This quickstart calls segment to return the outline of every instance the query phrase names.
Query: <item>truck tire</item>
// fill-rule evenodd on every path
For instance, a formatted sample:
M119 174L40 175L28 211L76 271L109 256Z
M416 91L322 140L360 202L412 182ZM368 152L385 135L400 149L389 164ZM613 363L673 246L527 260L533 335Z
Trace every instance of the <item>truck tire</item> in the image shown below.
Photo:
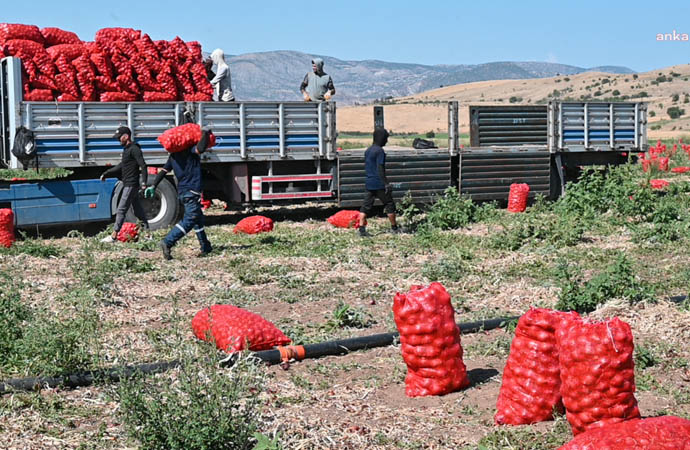
M146 213L150 228L152 230L170 227L175 223L179 216L180 207L176 188L169 180L164 178L160 183L156 189L154 198L150 199L145 199L142 191L140 194L140 201ZM137 220L133 212L132 208L130 208L125 219L130 222L136 222ZM156 176L149 175L148 184L152 184Z

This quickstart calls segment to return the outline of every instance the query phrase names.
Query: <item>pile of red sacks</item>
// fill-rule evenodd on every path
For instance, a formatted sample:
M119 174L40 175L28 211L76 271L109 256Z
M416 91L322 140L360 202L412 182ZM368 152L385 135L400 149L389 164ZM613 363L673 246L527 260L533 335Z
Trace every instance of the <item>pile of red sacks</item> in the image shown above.
M272 323L259 315L232 305L223 305L217 304L199 311L192 320L192 326L194 333L199 339L215 342L218 349L230 353L247 349L254 351L270 349L275 346L288 344L292 341Z
M5 209L0 209L0 246L10 248L16 240L14 230L14 214L12 210L8 208L3 208Z
M616 318L600 322L592 322L581 318L575 313L564 313L542 309L532 309L519 320L504 373L495 419L498 424L527 424L549 419L553 410L565 409L566 415L574 434L589 430L640 417L637 402L634 396L635 388L633 354L634 349L632 332L628 324Z
M141 31L128 28L105 28L98 31L93 42L82 42L75 33L51 27L40 29L33 25L0 23L0 57L15 56L22 60L22 80L25 100L30 101L194 101L210 101L214 90L208 81L202 61L201 45L196 41L186 43L177 37L171 41L160 40L154 41Z

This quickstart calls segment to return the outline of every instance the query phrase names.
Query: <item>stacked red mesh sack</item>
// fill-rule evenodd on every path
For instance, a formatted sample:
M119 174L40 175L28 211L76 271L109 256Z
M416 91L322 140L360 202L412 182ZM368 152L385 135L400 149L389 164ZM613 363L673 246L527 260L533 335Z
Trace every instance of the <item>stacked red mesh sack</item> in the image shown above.
M197 338L207 341L214 341L218 349L230 353L243 350L247 348L252 351L265 350L276 346L289 344L291 340L286 336L272 323L259 315L232 305L213 305L198 312L192 320L193 332Z
M12 210L8 208L0 209L0 246L7 248L11 247L15 241L14 224L14 214Z
M274 226L273 220L264 216L256 215L247 217L239 221L233 229L233 233L255 234L272 231Z
M211 100L213 91L202 63L201 47L198 42L184 42L178 37L170 41L152 41L148 35L129 28L105 28L98 31L93 42L82 42L75 33L51 27L40 29L33 25L0 23L0 53L4 56L16 56L22 60L22 78L25 100L32 101L204 101Z
M566 411L566 416L575 435L593 428L601 427L631 419L639 418L640 414L634 394L635 387L633 353L634 349L632 332L629 325L617 318L600 322L592 322L585 320L572 320L564 324L556 331L561 379L561 393Z
M341 210L328 218L327 221L334 226L341 228L358 228L360 224L359 223L359 211L353 210Z
M508 202L508 211L513 212L524 212L526 208L529 192L530 189L528 184L523 183L519 184L514 182L510 187Z
M403 358L408 368L406 379L406 396L411 397L447 394L468 386L469 381L463 359L463 350L461 344L460 331L455 322L450 296L446 290L440 283L435 282L427 286L412 286L409 293L396 293L393 308L395 322L399 332Z
M554 410L564 412L560 393L561 385L558 350L555 332L564 322L580 317L576 312L567 313L541 308L530 310L519 319L511 346L509 357L503 372L502 383L497 403L496 423L514 425L529 424L552 419Z
M597 428L581 433L570 442L559 448L559 450L684 450L690 450L690 421L675 416L662 416L644 419L635 419L611 425L604 428Z

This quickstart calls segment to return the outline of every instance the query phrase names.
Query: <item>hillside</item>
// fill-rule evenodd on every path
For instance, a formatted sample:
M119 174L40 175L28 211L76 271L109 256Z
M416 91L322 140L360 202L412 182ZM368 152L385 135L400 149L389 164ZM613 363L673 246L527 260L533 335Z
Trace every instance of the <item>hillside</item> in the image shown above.
M396 63L376 60L350 61L327 56L312 55L294 51L274 51L230 56L225 57L231 69L233 86L238 100L300 100L299 86L305 74L311 70L311 58L318 56L324 59L326 72L333 77L337 92L336 100L340 104L347 105L370 102L376 99L410 96L442 86L496 79L526 79L582 73L590 69L567 65L543 62L493 62L475 65L431 65ZM603 70L618 73L632 73L630 69L623 67L607 67Z
M472 104L542 104L554 99L573 101L644 101L649 103L649 134L650 138L690 135L690 64L674 66L638 74L615 74L595 72L521 80L497 80L460 84L427 91L418 94L396 98L387 103L384 110L386 126L396 132L447 131L447 108L444 102L457 99L461 104L460 123L461 132L469 132L469 115L467 105ZM339 107L337 121L339 130L366 132L373 130L371 106ZM666 111L670 107L677 107L685 110L685 115L672 121Z

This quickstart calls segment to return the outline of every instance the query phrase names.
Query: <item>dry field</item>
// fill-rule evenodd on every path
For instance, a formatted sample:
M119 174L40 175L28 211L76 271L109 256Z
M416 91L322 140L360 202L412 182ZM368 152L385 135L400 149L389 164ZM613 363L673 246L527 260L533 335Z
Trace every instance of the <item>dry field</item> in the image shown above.
M574 75L522 80L499 80L460 84L423 92L413 96L393 99L384 108L386 127L397 133L447 132L447 108L443 102L454 100L460 102L460 133L469 133L469 118L468 105L483 104L540 104L550 100L585 101L643 101L649 103L649 139L665 138L677 138L690 133L690 64L673 66L639 74L610 74L590 72ZM337 112L338 129L344 131L369 132L373 130L373 115L371 106L340 107ZM675 106L685 110L685 115L673 120L667 115L667 108Z
M579 271L582 283L595 278L618 285L617 275L631 284L622 295L603 290L604 299L591 315L597 318L618 316L632 325L636 347L637 397L643 416L670 414L690 418L690 302L670 302L667 297L690 292L688 178L675 175L666 177L681 188L659 198L665 209L680 205L677 216L658 223L612 212L590 212L591 200L559 206L539 203L521 215L487 205L473 212L473 220L461 227L436 222L416 233L389 235L384 217L371 220L372 239L359 239L353 230L335 229L324 220L336 210L323 204L225 213L217 204L209 210L207 231L216 250L207 258L196 258L197 240L188 235L174 251L174 261L163 261L155 246L163 231L156 232L153 240L113 245L98 242L107 231L92 227L66 236L65 229L23 239L13 249L0 251L0 278L3 307L15 305L6 297L13 285L19 302L31 310L32 318L24 318L17 335L3 334L2 378L63 373L86 367L104 367L177 358L181 349L196 342L189 323L199 309L215 303L231 303L265 316L299 344L396 330L391 310L394 294L416 284L439 280L450 291L458 322L520 314L532 306L555 307L562 292L564 264ZM512 334L500 329L463 336L462 341L472 384L468 389L441 397L407 398L404 393L405 368L399 345L263 369L265 384L258 393L261 406L258 430L272 442L263 448L321 449L427 448L538 449L555 448L572 438L565 418L530 426L497 428L492 421ZM0 400L0 441L5 449L136 449L142 444L130 436L116 384L99 384L89 387L4 395ZM257 212L277 221L274 232L252 236L232 234L233 225L243 217ZM178 370L147 379L174 385ZM449 212L468 209L468 205L451 199L443 207ZM9 308L0 312L5 330L13 320ZM581 197L602 196L603 192L580 192ZM629 263L628 270L615 265L622 257ZM12 349L13 339L24 347Z

